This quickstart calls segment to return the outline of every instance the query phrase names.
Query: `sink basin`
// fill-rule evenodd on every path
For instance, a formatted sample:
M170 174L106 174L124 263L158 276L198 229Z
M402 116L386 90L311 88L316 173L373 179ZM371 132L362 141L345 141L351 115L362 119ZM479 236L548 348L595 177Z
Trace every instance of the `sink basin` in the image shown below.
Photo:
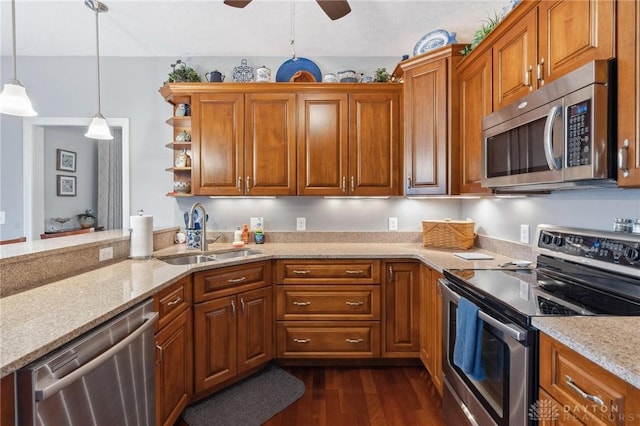
M200 254L192 254L160 259L165 262L174 265L183 265L196 264L214 261L218 261L249 256L252 255L261 254L262 252L258 250L246 249L239 250L231 250L212 253Z

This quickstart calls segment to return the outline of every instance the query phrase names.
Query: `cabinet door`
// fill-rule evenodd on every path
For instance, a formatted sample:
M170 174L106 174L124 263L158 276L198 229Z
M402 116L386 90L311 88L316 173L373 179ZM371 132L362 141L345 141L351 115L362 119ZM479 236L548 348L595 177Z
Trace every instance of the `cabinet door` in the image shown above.
M349 195L369 196L378 195L400 195L399 178L400 167L399 162L399 131L400 127L399 94L395 93L356 93L349 96L349 165L347 179L348 191Z
M421 268L420 287L421 285L420 299L420 315L421 319L420 324L421 329L420 342L420 357L423 363L429 372L433 383L441 396L443 390L442 367L442 321L441 317L442 309L442 300L440 291L438 287L438 279L442 278L442 274L423 265L422 264Z
M298 195L346 195L347 187L348 157L348 95L344 93L329 93L325 94L298 94L298 126L297 130L298 146Z
M241 293L237 297L239 309L238 314L237 359L239 373L267 362L273 358L273 290L271 286Z
M170 426L174 424L187 404L192 393L193 383L192 326L191 309L186 309L166 326L161 329L156 335L157 358L156 363L156 424Z
M240 93L218 93L214 94L197 94L193 96L192 115L192 190L195 195L242 195L244 190L244 95Z
M407 71L405 75L405 163L407 183L406 194L444 194L447 190L447 122L448 118L447 109L447 59L441 59Z
M617 65L618 71L618 146L622 162L622 167L618 169L618 185L624 187L640 187L640 4L636 1L618 1L617 6L618 27L617 31L618 43Z
M493 47L493 109L497 110L528 94L535 89L535 79L537 52L537 16L536 9L532 9L516 23L496 41Z
M236 325L237 307L235 295L196 304L194 308L194 340L195 372L194 376L196 393L202 391L235 376L237 372L237 361L236 350L237 346Z
M615 41L614 36L614 11L615 3L611 0L595 0L581 1L565 0L563 1L542 1L538 7L538 35L539 39L538 54L539 77L538 86L550 82L567 73L593 60L613 58Z
M420 288L419 284L420 268L419 263L399 262L387 262L385 266L384 292L385 296L384 309L384 324L383 357L418 357L420 348L419 317Z
M461 169L461 193L486 193L491 191L481 186L481 182L483 170L482 135L482 118L492 112L492 51L488 51L460 70L459 78L460 90L460 137Z
M295 129L295 93L250 93L245 96L245 139L246 143L244 189L246 195L296 195L296 152Z

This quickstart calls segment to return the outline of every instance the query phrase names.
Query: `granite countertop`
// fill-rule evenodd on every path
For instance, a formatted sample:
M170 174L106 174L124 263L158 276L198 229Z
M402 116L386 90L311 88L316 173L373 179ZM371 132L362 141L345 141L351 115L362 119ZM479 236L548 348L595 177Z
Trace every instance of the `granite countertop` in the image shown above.
M640 357L637 352L640 345L640 337L638 333L640 326L640 317L575 316L569 317L541 317L533 319L533 325L541 331L569 347L588 359L601 366L606 370L621 378L635 387L640 389Z
M283 258L411 258L419 260L439 271L448 268L495 268L498 263L511 260L507 257L494 254L495 260L465 261L454 256L455 251L426 249L419 243L384 243L380 244L362 243L272 243L261 245L251 244L245 247L260 250L262 254L231 260L192 265L170 265L156 258L148 260L127 260L6 297L0 298L0 377L22 367L86 332L103 322L142 301L184 276L197 271L239 264L253 261ZM197 252L186 248L183 244L156 251L153 256L162 257ZM231 244L209 244L210 252L232 249ZM485 250L471 249L477 251L489 253Z

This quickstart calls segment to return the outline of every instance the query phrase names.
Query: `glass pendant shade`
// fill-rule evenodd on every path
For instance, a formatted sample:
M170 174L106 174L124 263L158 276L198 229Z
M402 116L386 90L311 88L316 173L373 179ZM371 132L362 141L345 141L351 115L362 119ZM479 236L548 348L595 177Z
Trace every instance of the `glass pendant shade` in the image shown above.
M12 80L4 85L4 89L0 95L0 113L17 116L29 116L27 117L37 116L37 112L33 108L30 100L26 93L25 89L20 82L16 80Z
M87 132L83 135L88 138L103 140L112 140L113 137L108 126L105 118L100 114L96 114L92 120Z

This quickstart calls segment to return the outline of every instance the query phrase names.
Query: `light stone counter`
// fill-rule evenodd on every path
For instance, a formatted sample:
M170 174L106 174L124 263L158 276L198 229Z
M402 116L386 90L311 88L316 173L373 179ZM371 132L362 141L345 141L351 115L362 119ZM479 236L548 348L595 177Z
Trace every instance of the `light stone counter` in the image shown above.
M578 353L631 384L640 390L640 336L638 332L640 328L640 317L574 316L570 317L542 317L533 319L533 326L574 350Z
M445 251L426 249L419 243L272 243L261 245L249 244L248 248L258 249L263 253L240 259L185 266L174 266L157 259L133 261L126 260L9 296L0 298L0 376L4 376L22 367L75 338L130 307L152 296L160 290L186 275L198 271L260 260L283 258L406 258L419 260L437 270L461 268L493 268L511 258L494 254L495 260L467 261L454 257L455 250ZM156 252L156 256L163 257L186 253L186 245L175 245ZM229 250L231 244L210 244L210 251ZM477 251L490 253L485 250L471 249Z

